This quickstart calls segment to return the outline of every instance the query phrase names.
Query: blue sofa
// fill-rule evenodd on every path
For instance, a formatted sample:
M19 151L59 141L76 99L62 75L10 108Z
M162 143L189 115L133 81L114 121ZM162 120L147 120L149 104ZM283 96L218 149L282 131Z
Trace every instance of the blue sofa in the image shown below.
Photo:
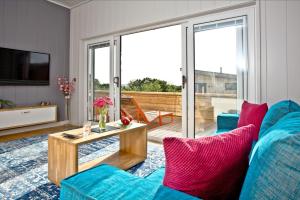
M270 199L300 199L300 106L296 103L288 100L279 102L271 107L265 117L262 124L259 135L259 140L254 144L250 156L250 164L245 178L240 196L241 200L250 200L255 199L259 200ZM162 185L162 181L164 174L164 168L159 169L148 176L144 178L137 177L124 171L108 165L101 165L86 171L82 172L61 181L61 187L60 200L71 200L118 199L126 200L137 199L143 199L147 200L154 199L176 199L191 200L196 198L184 193L169 188ZM236 128L238 119L238 115L230 114L221 114L217 119L218 129L216 135Z

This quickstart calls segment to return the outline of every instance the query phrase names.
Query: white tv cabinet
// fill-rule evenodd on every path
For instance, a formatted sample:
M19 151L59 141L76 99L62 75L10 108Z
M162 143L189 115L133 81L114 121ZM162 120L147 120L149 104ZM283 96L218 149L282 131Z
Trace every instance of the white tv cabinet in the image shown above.
M24 107L20 107L5 109L0 109L0 130L2 130L16 128L28 126L41 124L55 122L57 121L57 106L55 105L51 105L49 106L38 106Z

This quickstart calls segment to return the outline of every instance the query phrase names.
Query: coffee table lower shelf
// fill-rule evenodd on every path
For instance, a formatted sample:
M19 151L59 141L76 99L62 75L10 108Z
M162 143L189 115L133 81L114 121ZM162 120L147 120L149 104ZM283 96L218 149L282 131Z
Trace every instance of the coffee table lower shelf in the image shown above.
M101 157L88 162L82 164L78 166L78 172L80 172L105 163L105 164L109 164L117 167L121 169L126 170L144 161L146 158L142 156L140 156L133 154L120 151L119 151Z

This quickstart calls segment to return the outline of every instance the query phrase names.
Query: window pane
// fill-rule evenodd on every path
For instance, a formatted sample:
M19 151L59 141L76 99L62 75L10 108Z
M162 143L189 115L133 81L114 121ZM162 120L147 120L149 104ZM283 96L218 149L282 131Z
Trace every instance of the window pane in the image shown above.
M237 19L222 21L206 24L194 25L195 67L195 131L196 137L200 136L213 134L216 130L216 121L217 115L223 112L228 113L238 113L240 102L244 95L244 76L246 67L244 34L244 25L245 21L242 17Z
M91 65L89 69L89 82L88 87L89 103L88 114L89 120L97 121L98 117L93 106L92 101L98 97L109 96L110 71L110 48L109 43L103 43L101 44L95 45L91 47L90 47L89 51L90 53L89 58Z
M162 137L171 136L181 137L182 133L181 120L182 112L181 102L182 98L181 91L181 25L162 28L121 36L121 102L121 115L130 115L136 120L147 124L149 129L148 136L149 140L162 141Z

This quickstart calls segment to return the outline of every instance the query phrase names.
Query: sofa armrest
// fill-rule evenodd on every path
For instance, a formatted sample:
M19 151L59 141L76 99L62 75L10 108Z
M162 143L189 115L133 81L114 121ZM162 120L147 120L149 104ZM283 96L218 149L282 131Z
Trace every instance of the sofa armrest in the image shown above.
M237 127L239 116L240 115L236 114L222 113L217 116L217 132L224 132L232 130L237 128Z

